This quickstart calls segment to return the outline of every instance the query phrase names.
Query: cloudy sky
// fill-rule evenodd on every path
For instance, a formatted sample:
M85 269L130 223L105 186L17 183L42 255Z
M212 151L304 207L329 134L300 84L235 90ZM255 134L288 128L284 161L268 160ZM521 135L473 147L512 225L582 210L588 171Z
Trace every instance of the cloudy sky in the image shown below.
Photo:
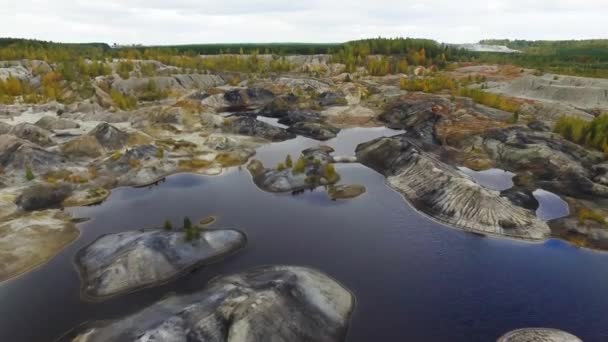
M19 37L68 42L88 42L164 44L235 42L340 42L355 39L381 36L386 37L402 36L428 38L455 43L474 42L486 38L561 39L607 38L608 0L347 0L303 0L296 3L287 0L67 0L0 0L0 37Z

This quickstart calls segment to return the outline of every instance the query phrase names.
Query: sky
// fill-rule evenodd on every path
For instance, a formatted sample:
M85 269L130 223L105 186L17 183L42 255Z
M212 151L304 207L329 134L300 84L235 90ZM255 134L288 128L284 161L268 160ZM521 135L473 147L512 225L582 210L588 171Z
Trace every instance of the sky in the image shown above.
M379 0L303 0L299 1L279 0L63 0L0 0L0 37L32 38L60 42L104 42L108 43L158 45L200 43L277 42L342 42L356 39L379 37L404 37L429 38L448 43L470 43L489 38L532 39L575 39L608 38L608 0Z

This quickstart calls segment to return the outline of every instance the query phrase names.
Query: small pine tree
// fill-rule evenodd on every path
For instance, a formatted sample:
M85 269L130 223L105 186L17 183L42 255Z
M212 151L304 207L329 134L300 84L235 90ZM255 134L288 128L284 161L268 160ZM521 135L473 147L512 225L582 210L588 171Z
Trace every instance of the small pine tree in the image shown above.
M167 219L166 221L165 219L164 225L164 229L168 231L171 231L173 227L172 226L171 222Z
M293 162L291 156L288 154L286 157L285 162L285 166L288 168L292 168L293 166Z
M307 164L306 163L306 159L302 157L300 157L296 162L292 170L292 173L295 175L299 174L304 172Z
M189 217L185 217L184 220L184 229L187 230L191 228L192 226L192 225L191 221Z
M283 164L285 163L280 163L278 164L276 169L279 171L282 171L286 169L285 165Z
M36 178L33 172L31 167L28 166L26 169L26 173L25 177L27 181L31 181Z

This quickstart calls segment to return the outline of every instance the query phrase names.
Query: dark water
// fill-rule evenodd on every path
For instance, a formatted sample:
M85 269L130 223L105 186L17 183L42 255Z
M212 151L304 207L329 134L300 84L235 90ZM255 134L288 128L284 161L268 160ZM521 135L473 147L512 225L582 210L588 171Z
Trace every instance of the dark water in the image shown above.
M334 277L353 291L358 301L350 326L348 341L493 341L504 332L521 327L542 326L564 329L578 335L586 341L608 341L608 254L578 249L558 240L535 244L497 238L480 237L440 225L415 211L385 184L382 176L358 164L338 166L344 183L359 183L367 186L368 192L355 200L332 202L321 189L296 196L265 193L256 188L245 170L232 169L221 176L212 177L187 174L173 176L156 188L123 188L115 190L108 201L99 206L75 209L74 214L93 219L80 225L82 237L41 269L0 285L0 341L50 341L69 329L87 320L114 319L142 308L172 292L184 293L200 289L213 277L242 271L259 265L284 264L314 267ZM177 225L185 215L197 219L209 215L220 217L214 227L237 227L248 234L248 244L242 252L171 283L98 303L82 302L79 297L79 280L72 261L75 252L102 234L159 226L167 217ZM287 154L293 141L263 148L259 156L267 162L274 161L273 153ZM368 131L349 132L366 140ZM282 151L277 145L288 146Z

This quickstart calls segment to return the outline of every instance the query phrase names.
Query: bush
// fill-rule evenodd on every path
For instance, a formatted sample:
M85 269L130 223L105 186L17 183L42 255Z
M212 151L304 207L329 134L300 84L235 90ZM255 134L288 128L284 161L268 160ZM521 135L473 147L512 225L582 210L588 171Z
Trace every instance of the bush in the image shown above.
M504 97L500 95L488 92L478 89L465 88L460 89L459 95L462 96L472 98L476 102L486 106L509 112L514 113L519 111L520 106L517 102Z
M192 226L192 225L191 221L189 217L185 217L183 223L184 221L184 229L186 229L186 230L191 228Z
M411 91L420 91L428 93L435 93L444 90L448 90L453 91L457 89L457 83L451 78L443 76L439 76L435 77L417 78L411 79L407 78L403 78L400 83L401 89Z
M163 226L165 230L170 231L171 231L173 227L172 226L171 222L167 219L166 221L165 219L164 225L165 226Z
M153 80L149 80L146 86L142 91L142 92L138 97L139 100L144 101L157 101L165 98L169 95L167 91L161 91L158 87L157 83Z
M110 95L117 107L123 110L128 110L136 108L137 104L137 101L133 97L126 95L119 91L115 89L111 89Z
M285 162L285 166L288 168L292 168L293 166L293 162L291 156L288 154L286 157Z
M587 220L593 221L603 225L607 224L605 216L598 212L590 209L584 208L583 208L579 210L578 217L579 222L582 224Z
M595 118L591 121L587 121L583 119L576 117L562 116L556 123L554 127L554 132L558 133L566 139L578 144L584 145L588 147L608 152L608 114L604 114Z
M27 181L31 181L36 178L31 167L28 166L26 169L26 173L25 177Z
M123 79L128 79L130 76L130 72L134 70L134 66L132 62L130 61L122 61L124 62L120 62L117 68L117 72L119 76Z
M339 178L339 176L333 164L326 164L323 169L322 171L322 175L328 182L332 183L336 182Z
M300 174L304 172L307 165L306 160L305 158L301 157L296 161L296 162L292 169L292 173L295 175Z
M283 163L279 163L277 166L277 171L282 171L286 169L285 164Z

